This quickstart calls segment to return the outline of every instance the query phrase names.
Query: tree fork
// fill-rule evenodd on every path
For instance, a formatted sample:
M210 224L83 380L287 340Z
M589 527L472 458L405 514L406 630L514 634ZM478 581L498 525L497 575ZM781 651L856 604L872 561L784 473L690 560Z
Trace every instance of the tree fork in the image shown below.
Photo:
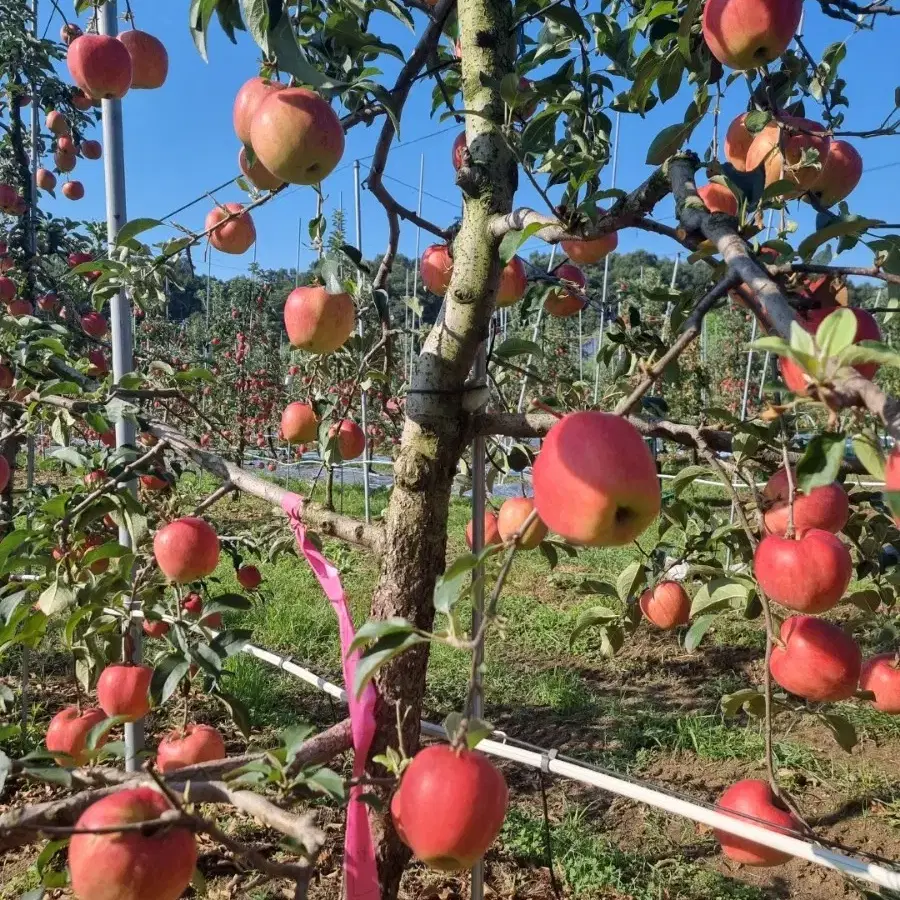
M468 437L467 380L480 342L486 337L500 274L498 249L501 236L492 233L491 221L510 212L516 185L516 165L500 130L506 111L498 89L482 85L482 72L494 85L514 69L515 48L512 7L508 0L463 0L458 9L461 41L466 50L461 64L465 108L482 114L466 118L466 137L473 161L486 175L479 196L466 198L461 228L454 242L454 269L441 320L429 335L414 368L399 456L394 467L395 483L388 512L381 575L372 600L371 617L378 619L401 616L422 630L430 630L434 619L433 594L435 583L444 570L448 512L453 478ZM425 643L385 664L378 676L377 733L371 750L373 756L398 745L397 704L401 702L403 750L409 755L417 750L429 648ZM395 833L389 813L370 812L377 851L382 900L394 900L410 853ZM382 774L370 761L370 774Z

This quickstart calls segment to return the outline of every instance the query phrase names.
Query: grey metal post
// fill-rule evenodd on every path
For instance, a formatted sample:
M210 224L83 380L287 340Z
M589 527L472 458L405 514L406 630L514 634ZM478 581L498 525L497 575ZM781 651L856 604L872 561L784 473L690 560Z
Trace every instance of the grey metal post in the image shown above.
M421 228L417 226L416 235L413 286L413 297L418 299L418 288L420 253ZM415 312L411 310L410 347L409 367L411 372L414 366L416 317ZM424 176L424 154L420 155L420 174L418 192L417 213L421 218Z
M105 148L104 161L108 242L112 247L120 228L127 222L122 111L120 100L102 100L102 120ZM125 292L121 291L110 300L113 378L116 383L133 368L133 353L130 302ZM144 748L144 721L125 724L126 766L127 771L135 771L140 763L136 755ZM114 37L118 34L117 0L108 0L98 11L99 33ZM115 426L117 447L135 444L135 432L133 423L121 419ZM142 630L132 622L130 633L132 641L132 660L139 663L142 653ZM119 542L124 546L131 547L130 534L126 528L119 528ZM131 481L130 490L135 491L135 483Z
M608 253L604 260L604 269L601 300L601 320L596 349L597 354L602 347L608 285L610 257ZM613 166L611 187L614 188L617 180L619 139L620 135L620 120L621 114L617 111L615 119L615 135L613 149ZM595 378L593 396L593 402L597 403L599 392L599 374L600 370L599 361L595 361Z
M207 281L206 286L205 309L206 341L209 346L210 336L211 297L211 257L213 250L212 245L207 245Z
M367 426L367 402L366 389L360 388L360 406L361 426L364 434L363 465L364 512L366 523L370 522L370 500L368 435ZM353 169L354 173L354 199L356 247L362 257L362 237L360 191L360 168L359 161L355 160ZM358 334L362 340L364 330L361 315L358 319Z
M583 364L583 310L579 310L578 317L578 353L579 375L579 380L582 381L584 377Z
M532 342L536 343L540 330L543 319L544 309L543 303L539 309L532 335ZM522 386L517 406L517 412L521 413L523 408L528 382L528 377L524 376ZM551 246L551 251L547 271L552 271L557 247L555 244ZM526 370L531 366L533 358L529 355L526 365Z
M486 506L486 441L482 434L473 440L472 453L473 488L472 493L472 551L477 554L483 549L485 540L484 525ZM473 571L473 591L472 636L478 634L483 620L485 595L484 588L484 566L479 564ZM484 660L483 644L473 650L476 656L475 685L471 713L473 718L482 718L484 714L483 692L481 667ZM479 860L471 871L471 900L484 900L484 869L483 860ZM475 381L480 384L486 379L487 369L486 346L483 342L478 351L474 366Z

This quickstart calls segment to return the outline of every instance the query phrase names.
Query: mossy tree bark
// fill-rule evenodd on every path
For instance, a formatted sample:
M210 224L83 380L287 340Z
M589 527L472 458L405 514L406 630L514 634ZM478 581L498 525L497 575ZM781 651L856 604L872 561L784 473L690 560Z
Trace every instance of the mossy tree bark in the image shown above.
M515 50L512 7L509 0L460 0L457 8L463 48L462 69L465 108L481 114L467 116L466 133L478 189L465 198L461 228L453 244L454 269L441 320L431 331L416 363L407 402L407 414L400 451L394 470L395 484L387 517L385 548L380 579L373 597L371 613L374 618L404 617L420 629L431 629L434 620L433 589L444 569L448 511L453 479L467 440L470 413L466 409L466 382L480 342L486 338L500 272L497 239L489 227L494 216L511 212L517 177L516 164L501 134L506 110L498 88L485 86L481 76L495 84L514 69ZM403 743L407 755L417 748L429 647L423 644L388 663L378 675L379 704L373 756L398 743L397 704L404 716ZM410 854L394 832L388 813L372 813L383 900L395 899Z

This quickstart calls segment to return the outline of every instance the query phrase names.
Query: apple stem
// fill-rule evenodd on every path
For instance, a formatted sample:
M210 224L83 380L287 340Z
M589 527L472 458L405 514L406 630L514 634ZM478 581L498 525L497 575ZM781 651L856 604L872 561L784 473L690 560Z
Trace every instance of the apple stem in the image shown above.
M794 501L795 487L794 472L791 465L788 448L788 438L783 417L781 421L782 431L782 453L783 461L787 482L788 504L788 518L785 536L788 540L795 537L794 512Z

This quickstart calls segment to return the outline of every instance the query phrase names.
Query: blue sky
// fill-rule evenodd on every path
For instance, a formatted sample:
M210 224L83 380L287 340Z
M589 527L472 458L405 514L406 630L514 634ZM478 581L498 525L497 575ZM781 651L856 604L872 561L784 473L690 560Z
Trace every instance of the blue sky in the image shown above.
M231 125L232 100L242 83L257 73L258 51L250 36L240 33L237 47L228 42L214 21L210 28L209 65L203 62L191 40L187 24L188 0L132 0L137 26L163 39L170 54L168 82L158 91L130 91L123 102L129 218L161 217L237 174L238 143ZM454 185L450 149L458 129L452 120L442 122L429 118L431 85L423 85L408 102L400 141L390 154L386 183L401 203L414 208L421 157L425 157L423 215L438 224L448 224L459 215L458 193ZM841 68L851 105L846 127L857 131L877 126L892 107L895 79L884 78L884 70L900 71L896 64L900 21L883 20L876 32L854 32L850 24L825 18L814 3L808 3L804 32L807 45L816 57L830 42L848 39L848 56ZM298 219L305 225L316 210L313 189L293 187L253 214L258 234L256 260L265 267L293 267L297 258ZM894 222L898 219L898 138L884 137L854 142L864 157L866 173L850 200L853 211ZM688 99L685 91L643 118L622 115L618 186L630 190L652 171L644 162L648 144L662 127L680 121ZM343 203L353 238L353 159L360 159L364 177L379 129L377 125L352 129L342 163L325 183L326 213ZM86 218L104 217L103 163L80 160L74 175L85 183L86 198L78 203L46 197L42 205L54 212ZM370 257L382 250L386 239L385 216L375 200L362 191L363 250ZM673 257L678 248L666 239L631 229L620 234L619 251L642 248ZM212 273L224 279L244 270L253 259L253 250L239 257L213 252ZM724 125L746 107L746 83L740 78L727 89L722 112ZM404 48L414 40L408 29L377 13L372 28ZM212 202L205 200L176 218L184 226L199 230ZM712 116L697 131L690 146L702 152L710 139ZM415 229L404 224L400 251L412 256L415 249ZM539 200L524 178L517 202L541 208ZM801 235L812 231L812 218L806 210L797 215L795 203L791 215L799 222ZM848 263L868 264L872 256L864 247L841 258ZM672 200L666 200L657 208L657 218L674 223ZM242 200L242 192L235 186L215 194L219 201ZM312 262L313 252L305 245L300 254L302 267ZM176 232L161 228L147 237L158 241ZM524 247L525 254L542 246L535 238ZM397 67L389 59L384 66L388 77ZM61 23L57 15L50 27L55 35ZM46 25L51 5L43 3ZM607 187L613 170L606 168ZM422 234L422 248L431 240Z

